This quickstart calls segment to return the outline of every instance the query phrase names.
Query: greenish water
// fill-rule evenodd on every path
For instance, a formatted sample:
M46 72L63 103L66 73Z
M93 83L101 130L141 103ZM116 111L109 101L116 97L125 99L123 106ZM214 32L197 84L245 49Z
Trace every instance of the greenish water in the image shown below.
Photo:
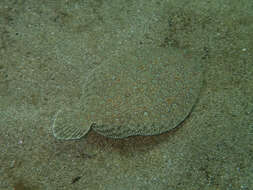
M34 0L20 1L1 0L0 5L0 189L30 190L99 189L164 189L168 190L181 189L237 189L248 190L253 188L252 164L253 152L253 66L252 62L253 36L253 3L247 0L237 1L171 1L167 0L157 1L150 0L142 1L102 1L97 0L53 1L47 0L42 2ZM194 108L184 122L174 130L153 136L136 136L119 139L108 138L91 130L83 139L72 141L62 141L54 138L52 129L55 113L64 107L73 108L82 98L84 82L88 76L95 81L98 75L92 75L94 70L116 60L120 55L137 51L147 47L176 51L184 55L184 60L194 60L202 65L203 75L200 94ZM109 84L103 81L100 85ZM175 60L172 55L169 60ZM91 82L95 89L95 83Z

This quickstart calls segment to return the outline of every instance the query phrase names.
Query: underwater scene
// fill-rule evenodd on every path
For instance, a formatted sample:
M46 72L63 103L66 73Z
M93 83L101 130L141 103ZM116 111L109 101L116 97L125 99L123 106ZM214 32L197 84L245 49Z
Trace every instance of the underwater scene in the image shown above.
M0 190L249 190L253 189L253 22L253 1L247 0L198 0L194 1L180 0L110 0L22 0L0 0Z

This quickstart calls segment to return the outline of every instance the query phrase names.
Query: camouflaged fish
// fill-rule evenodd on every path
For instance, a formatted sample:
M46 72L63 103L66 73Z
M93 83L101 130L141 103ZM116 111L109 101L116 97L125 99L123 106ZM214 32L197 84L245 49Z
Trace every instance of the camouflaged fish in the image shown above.
M134 51L120 56L112 58L98 67L88 76L83 88L83 93L80 101L71 107L62 108L55 115L52 129L54 136L58 139L78 139L85 136L91 129L102 135L113 138L122 138L137 135L156 135L171 130L184 121L191 111L198 97L202 83L202 71L200 62L188 57L184 56L182 52L170 49L157 48Z

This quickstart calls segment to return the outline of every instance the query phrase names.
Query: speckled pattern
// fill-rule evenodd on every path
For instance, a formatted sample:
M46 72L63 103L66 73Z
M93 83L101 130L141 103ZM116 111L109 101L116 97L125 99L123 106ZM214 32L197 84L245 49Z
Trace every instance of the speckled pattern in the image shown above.
M134 190L249 190L253 189L253 51L253 0L202 1L154 0L132 1L121 0L113 1L91 0L26 0L22 1L0 0L0 190L123 190L127 189ZM87 77L94 88L96 83L108 84L93 80L106 70L112 73L113 69L107 67L120 63L131 64L134 59L148 60L152 53L142 53L141 49L153 52L151 48L162 47L172 56L169 60L183 60L183 74L187 74L188 64L197 64L193 78L198 80L200 58L205 70L200 94L188 117L177 129L161 135L145 136L136 136L120 139L108 138L95 132L98 128L94 127L83 139L70 141L54 139L51 128L56 115L56 124L65 123L73 131L73 126L84 127L86 109L85 105L88 95L83 86ZM200 87L187 82L183 84L196 88ZM103 90L96 89L89 92L99 92ZM170 88L177 90L174 83ZM124 72L126 77L130 73ZM118 71L118 65L114 72Z
M202 83L201 76L202 71L199 63L184 57L182 52L164 48L147 48L134 52L130 52L123 56L118 57L114 57L102 66L94 70L87 79L84 87L82 100L84 104L84 116L89 123L95 123L93 130L107 137L120 138L135 135L153 135L162 133L176 127L179 123L183 121L190 112L198 96L200 88Z

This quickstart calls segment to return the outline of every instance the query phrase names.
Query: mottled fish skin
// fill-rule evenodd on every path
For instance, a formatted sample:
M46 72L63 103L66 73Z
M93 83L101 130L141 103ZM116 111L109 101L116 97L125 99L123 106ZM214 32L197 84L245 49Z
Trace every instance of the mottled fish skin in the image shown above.
M159 48L148 50L144 50L139 52L132 52L124 56L114 59L95 70L86 83L84 87L83 103L87 111L84 116L97 125L93 125L93 130L107 137L116 138L122 138L135 135L154 135L162 133L174 128L184 120L191 111L199 95L200 89L202 85L202 71L200 63L194 61L186 58L178 51Z

